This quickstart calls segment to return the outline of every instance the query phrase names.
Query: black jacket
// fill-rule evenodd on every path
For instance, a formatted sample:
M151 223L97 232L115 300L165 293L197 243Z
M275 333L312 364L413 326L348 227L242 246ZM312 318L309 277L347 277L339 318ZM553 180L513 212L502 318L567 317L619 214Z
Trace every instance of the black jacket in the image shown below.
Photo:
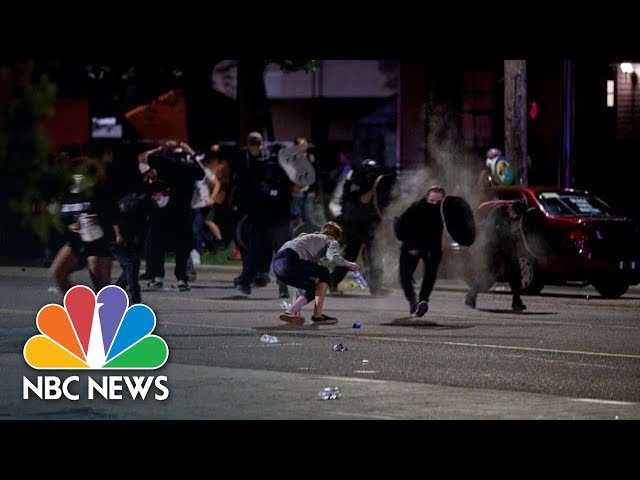
M410 205L400 216L395 219L394 228L397 237L404 245L407 249L434 249L441 252L442 243L443 223L440 208L440 204L430 204L423 198Z
M236 204L240 213L246 213L257 218L270 220L289 219L291 212L290 208L292 183L278 162L277 154L269 153L256 158L250 155L247 151L243 149L236 163L237 177Z
M194 181L201 180L205 177L205 171L196 161L186 155L179 155L168 152L156 152L149 155L148 162L150 167L155 169L158 173L158 178L168 184L171 190L169 203L166 208L170 210L182 212L190 212L194 188Z
M517 249L521 240L520 225L520 219L511 219L509 210L511 205L506 204L495 207L489 214L484 222L482 234L483 234L485 247L488 253L499 251L507 253L514 253Z
M126 195L118 202L119 212L118 222L120 233L124 238L126 243L132 246L140 246L143 242L146 231L146 222L156 204L149 194L141 193L131 193Z

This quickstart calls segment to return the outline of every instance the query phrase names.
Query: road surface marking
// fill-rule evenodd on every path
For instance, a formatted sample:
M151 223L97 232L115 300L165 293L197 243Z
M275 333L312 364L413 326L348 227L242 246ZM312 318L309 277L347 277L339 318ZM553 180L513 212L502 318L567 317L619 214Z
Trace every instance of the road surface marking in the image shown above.
M611 405L615 405L632 406L637 405L637 403L631 402L620 401L608 400L595 399L585 398L575 398L571 401L590 403L606 404Z
M570 350L550 349L531 347L510 346L485 344L478 344L459 342L437 342L445 345L462 346L485 348L505 349L509 350L530 351L552 353L572 354L593 356L616 357L625 358L640 359L640 355L621 354L596 352Z

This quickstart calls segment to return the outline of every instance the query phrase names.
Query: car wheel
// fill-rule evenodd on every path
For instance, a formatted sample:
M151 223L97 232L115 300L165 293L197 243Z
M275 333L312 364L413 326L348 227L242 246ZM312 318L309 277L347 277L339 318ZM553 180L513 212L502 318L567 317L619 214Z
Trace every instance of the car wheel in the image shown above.
M629 286L626 282L619 280L599 280L593 282L593 286L600 295L605 298L615 299L620 297L627 292Z
M544 289L544 284L541 278L541 274L535 261L529 257L520 257L519 259L521 271L522 293L528 295L537 295Z

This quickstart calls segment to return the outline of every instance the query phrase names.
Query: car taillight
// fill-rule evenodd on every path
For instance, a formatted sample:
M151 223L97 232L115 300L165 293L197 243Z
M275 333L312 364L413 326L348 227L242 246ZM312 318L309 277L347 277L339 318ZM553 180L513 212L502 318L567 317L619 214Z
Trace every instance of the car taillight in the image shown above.
M580 230L574 230L569 232L568 236L569 246L581 252L587 248L588 244L589 237L584 231Z

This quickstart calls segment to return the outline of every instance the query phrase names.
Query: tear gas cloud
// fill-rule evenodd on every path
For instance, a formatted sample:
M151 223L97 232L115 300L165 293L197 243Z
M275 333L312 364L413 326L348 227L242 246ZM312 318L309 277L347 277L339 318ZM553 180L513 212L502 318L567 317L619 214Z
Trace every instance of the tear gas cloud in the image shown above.
M382 265L384 272L384 283L388 286L399 286L398 275L400 243L393 232L393 219L398 216L412 203L422 197L431 186L438 185L444 187L448 194L463 197L475 209L481 196L476 187L478 178L484 167L484 159L477 154L466 149L457 129L457 119L442 108L432 108L428 116L428 137L425 143L421 130L413 133L423 146L430 160L427 166L422 159L403 159L403 163L414 167L400 171L394 185L390 204L383 212L383 218L376 232L374 243L374 254L382 258ZM422 274L420 265L414 276L419 283ZM445 230L443 242L452 242ZM442 264L438 275L443 275Z

